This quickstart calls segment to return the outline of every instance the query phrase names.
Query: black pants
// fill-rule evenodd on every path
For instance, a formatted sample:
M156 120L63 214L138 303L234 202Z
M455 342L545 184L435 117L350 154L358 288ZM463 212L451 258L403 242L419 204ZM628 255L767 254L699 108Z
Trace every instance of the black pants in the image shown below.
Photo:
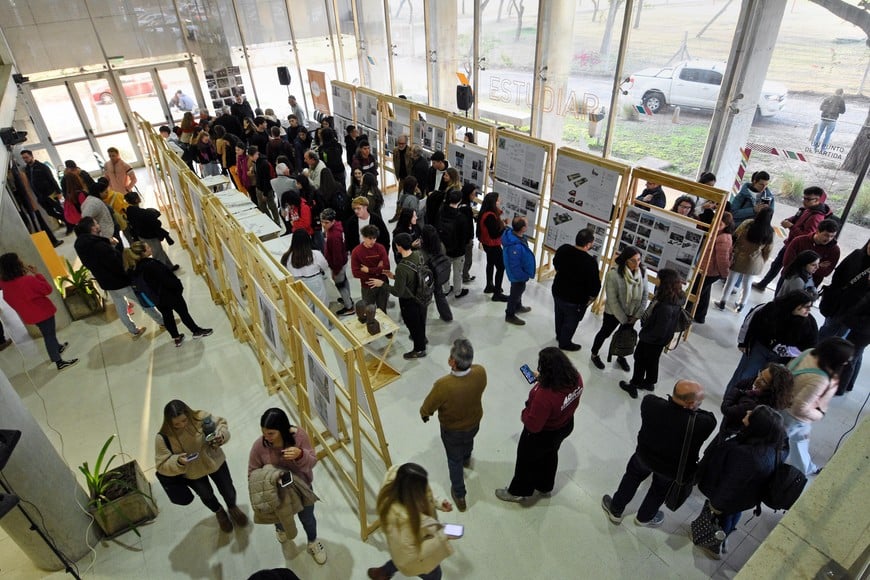
M646 466L635 452L629 460L623 477L617 490L612 497L611 512L615 515L621 516L626 506L632 499L640 484L651 475L653 476L650 487L637 512L636 517L640 522L648 522L653 518L664 501L669 487L673 479L662 474L656 473Z
M433 297L440 318L444 321L448 322L453 320L453 316L452 311L443 290L443 286L439 284L435 284Z
M779 274L782 269L786 247L784 245L771 263L769 270L759 282L760 284L767 285Z
M524 428L521 434L518 444L514 476L508 488L509 493L513 495L527 497L532 495L535 490L545 493L553 490L558 464L558 452L562 442L573 432L574 422L572 417L567 424L559 429L532 433Z
M605 312L603 316L602 326L594 338L590 354L597 355L605 340L612 335L615 330L620 326L619 320L613 315Z
M231 476L225 461L218 470L206 476L188 481L189 486L200 498L205 505L213 512L218 512L222 507L216 497L210 482L209 477L214 482L218 490L225 502L228 508L236 507L236 493Z
M486 257L486 286L495 288L495 294L503 294L502 286L505 268L504 265L503 251L501 246L490 246L484 245L484 249Z
M583 318L586 312L589 303L577 304L566 301L554 296L555 331L558 345L561 347L570 345L573 341L573 337L580 322Z
M699 323L704 323L707 315L711 296L711 291L712 285L723 278L716 276L706 276L699 292L697 293L697 281L695 291L698 297L697 307L694 316L694 320Z
M182 295L164 299L157 307L163 318L165 328L169 333L172 338L177 338L179 334L177 326L175 322L173 311L177 313L186 327L192 332L198 332L200 328L191 317L186 303Z
M409 331L413 344L413 351L426 351L426 306L422 305L413 298L399 298L399 304L402 317Z
M662 352L666 345L656 345L642 341L639 341L635 349L634 356L634 370L630 383L636 386L645 385L655 385L658 379L659 363Z

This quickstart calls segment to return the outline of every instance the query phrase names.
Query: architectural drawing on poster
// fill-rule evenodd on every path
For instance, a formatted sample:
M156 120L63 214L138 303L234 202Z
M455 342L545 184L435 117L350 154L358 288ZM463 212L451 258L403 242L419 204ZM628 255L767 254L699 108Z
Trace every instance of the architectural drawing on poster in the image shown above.
M548 214L548 222L544 242L544 246L554 251L564 244L574 245L577 232L583 229L592 229L595 234L595 240L589 253L599 257L605 246L609 227L609 223L591 218L558 204L552 204Z
M310 405L315 414L320 418L334 438L339 439L340 435L338 427L335 388L334 381L329 372L312 350L306 341L302 338L303 354L307 391Z
M620 173L559 152L557 156L555 174L551 200L603 221L609 221L612 213L619 184Z
M492 185L492 191L497 192L501 203L502 213L502 218L511 222L515 216L521 216L525 218L529 227L527 235L533 238L536 236L535 227L536 226L540 200L539 196L528 192L508 184L495 180Z
M543 180L546 150L540 146L515 139L505 135L498 135L497 140L497 150L495 160L495 177L501 180L536 194L540 194Z
M449 165L455 168L459 171L463 184L468 183L472 183L482 191L486 174L486 150L468 144L464 145L457 143L450 143L448 146L448 159Z

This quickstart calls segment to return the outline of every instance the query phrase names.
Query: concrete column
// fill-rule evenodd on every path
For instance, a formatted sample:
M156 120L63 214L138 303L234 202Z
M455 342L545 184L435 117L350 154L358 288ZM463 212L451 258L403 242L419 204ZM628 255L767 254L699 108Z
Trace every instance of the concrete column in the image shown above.
M99 539L97 526L88 527L91 519L79 506L87 506L88 496L23 403L4 373L0 370L0 424L5 429L21 430L22 435L2 473L7 486L21 499L20 505L51 539L59 550L73 563L89 553L88 544L93 545ZM61 570L63 566L37 533L30 530L30 523L17 507L0 520L0 525L4 530L38 567L44 570Z
M539 35L540 67L547 67L543 74L544 81L537 79L542 88L536 92L537 103L533 103L533 115L538 116L539 123L536 137L557 143L561 140L564 121L569 118L579 118L585 127L585 108L582 94L578 95L569 92L568 83L574 46L572 42L576 4L573 0L553 0L540 4L541 13L539 20L542 25Z
M743 0L741 11L729 57L729 72L725 76L702 160L700 171L712 171L717 174L718 186L724 189L730 189L736 175L741 159L740 148L744 146L747 140L787 3L787 0Z
M430 42L431 50L437 51L437 62L429 65L434 67L432 78L434 86L432 92L435 98L434 106L450 111L456 111L456 87L458 80L456 76L457 69L457 2L430 2L430 24L427 33L431 35Z

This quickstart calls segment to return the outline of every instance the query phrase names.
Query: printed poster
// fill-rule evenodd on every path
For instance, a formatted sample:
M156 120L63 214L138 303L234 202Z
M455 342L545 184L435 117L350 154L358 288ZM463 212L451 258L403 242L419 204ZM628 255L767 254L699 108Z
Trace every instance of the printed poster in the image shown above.
M542 186L546 150L542 147L512 138L506 135L497 135L497 150L495 160L495 177L501 180L535 193L540 194Z
M429 152L440 151L444 151L446 142L446 129L430 123L424 120L418 119L414 121L412 138L414 143L419 145Z
M312 411L323 421L329 431L336 439L340 438L337 419L335 386L334 382L327 369L311 349L306 341L299 336L302 342L305 373L308 396Z
M332 91L333 103L335 107L335 115L341 116L348 120L353 121L353 99L352 92L350 89L332 84L331 87Z
M356 389L358 404L359 409L368 417L372 417L371 409L365 394L362 382L359 378L354 365L353 366L354 371L351 377L348 377L348 373L347 366L343 360L339 359L339 368L342 376L343 384L349 396L352 388Z
M408 125L404 125L400 121L392 119L387 120L386 149L386 154L391 155L394 148L395 148L398 137L404 134L407 135L410 133L410 129Z
M221 240L221 246L223 258L223 263L231 290L240 308L245 309L247 303L241 288L241 284L239 276L238 266L228 246Z
M320 111L330 116L330 109L328 97L326 90L326 80L324 72L315 70L308 69L307 71L311 96L315 110Z
M587 216L560 205L554 204L549 207L548 222L545 237L544 246L554 251L564 244L574 245L577 232L583 229L592 229L595 233L595 240L589 253L599 258L604 249L610 224Z
M698 258L699 252L703 244L705 233L694 225L683 222L678 218L663 214L655 213L636 207L629 207L627 212L621 237L619 241L618 251L631 244L641 250L645 267L657 271L664 268L669 268L678 271L684 280L688 280L690 273Z
M606 169L589 162L565 155L560 152L557 156L555 174L552 192L552 200L572 209L605 221L610 221L619 183L620 173L610 169Z
M463 184L468 183L472 183L482 191L486 172L486 150L467 144L463 145L459 143L450 143L448 146L448 160L449 164L458 170Z
M497 192L501 203L502 212L502 218L507 219L510 224L514 217L519 215L526 218L528 225L528 230L527 235L532 238L536 237L535 227L537 223L538 206L540 201L539 196L527 192L511 185L497 181L493 181L492 191Z
M357 124L364 125L370 128L378 128L378 98L361 92L356 92L356 107L357 117L356 115Z
M278 313L276 306L255 280L254 286L260 323L264 338L270 349L279 361L283 362L287 359L282 342L278 324L281 319Z

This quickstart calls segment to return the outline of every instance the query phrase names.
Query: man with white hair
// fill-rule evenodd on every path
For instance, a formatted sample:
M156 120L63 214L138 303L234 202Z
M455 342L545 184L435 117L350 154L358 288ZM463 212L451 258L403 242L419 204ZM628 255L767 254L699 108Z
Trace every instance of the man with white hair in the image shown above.
M278 163L275 168L276 173L276 177L270 180L271 186L277 198L280 199L282 194L288 191L297 191L297 181L291 177L289 167L284 163Z

